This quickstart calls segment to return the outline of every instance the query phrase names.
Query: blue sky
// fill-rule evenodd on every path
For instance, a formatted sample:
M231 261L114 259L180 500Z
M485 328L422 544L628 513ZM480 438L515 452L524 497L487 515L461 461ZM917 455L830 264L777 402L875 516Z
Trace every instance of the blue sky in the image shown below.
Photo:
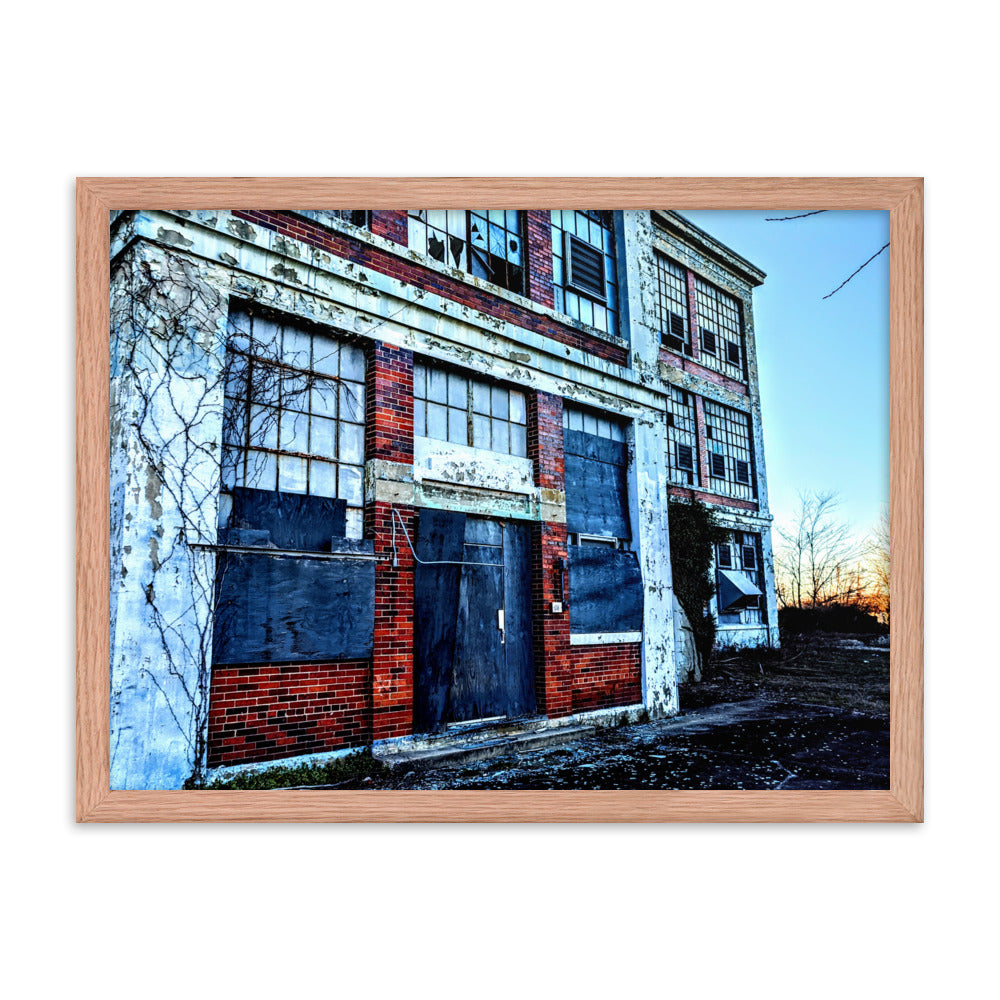
M888 249L830 299L824 297L889 240L889 213L882 211L832 211L792 221L768 223L765 218L798 214L805 210L792 208L766 211L683 211L685 217L768 273L765 283L754 292L754 313L770 502L776 529L787 523L795 511L799 490L836 490L842 497L841 518L850 522L860 537L868 533L888 499L889 343L889 253Z

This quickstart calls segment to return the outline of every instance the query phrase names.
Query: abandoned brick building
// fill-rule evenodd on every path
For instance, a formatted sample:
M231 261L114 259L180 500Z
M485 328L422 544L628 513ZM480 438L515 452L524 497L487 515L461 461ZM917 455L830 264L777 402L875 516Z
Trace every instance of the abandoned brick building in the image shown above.
M670 715L678 710L678 684L697 664L686 619L671 591L668 504L697 498L710 506L729 536L716 550L718 643L775 644L777 629L752 303L763 272L675 213L667 211L121 211L112 214L112 705L112 788L175 788L220 769L365 746L412 746L473 724L522 719L537 727Z

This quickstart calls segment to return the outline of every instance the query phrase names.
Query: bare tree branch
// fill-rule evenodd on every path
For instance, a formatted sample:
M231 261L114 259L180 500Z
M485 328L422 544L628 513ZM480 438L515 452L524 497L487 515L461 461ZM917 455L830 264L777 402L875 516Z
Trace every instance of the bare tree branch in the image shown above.
M765 218L765 221L789 221L812 216L818 214L822 214L829 210L816 210L800 214L790 216Z
M822 297L824 300L829 298L842 288L855 276L890 246L890 243L887 242L884 246L867 260L836 288L830 293Z

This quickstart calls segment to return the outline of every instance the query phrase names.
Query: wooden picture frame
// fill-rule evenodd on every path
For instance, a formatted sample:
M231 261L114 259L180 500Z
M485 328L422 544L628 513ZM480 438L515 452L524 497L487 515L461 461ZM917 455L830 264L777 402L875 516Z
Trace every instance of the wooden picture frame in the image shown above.
M191 178L80 178L77 185L77 820L83 822L841 822L921 822L923 816L923 184L920 178ZM890 212L890 450L893 607L890 670L890 787L888 791L281 791L110 791L109 621L110 617L109 426L109 211L116 209L201 209L231 206L285 209L359 204L376 209L412 204L435 208L484 203L496 208L609 206L620 209L666 206L676 209L878 209Z

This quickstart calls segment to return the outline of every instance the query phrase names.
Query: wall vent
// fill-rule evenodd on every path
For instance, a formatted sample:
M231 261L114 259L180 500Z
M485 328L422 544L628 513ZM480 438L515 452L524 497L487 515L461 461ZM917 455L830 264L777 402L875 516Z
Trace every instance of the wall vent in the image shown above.
M677 463L679 468L693 471L693 449L690 445L677 444Z
M711 453L711 475L716 478L725 478L725 458L722 454Z
M566 278L567 286L583 293L590 297L604 301L606 297L604 266L604 254L598 249L570 234L566 234L567 246L565 255L567 272Z
M708 354L715 355L716 351L716 337L714 332L707 330L701 330L701 347L704 352Z
M745 484L749 484L750 480L749 473L749 466L748 462L741 460L735 460L735 477L737 482Z

